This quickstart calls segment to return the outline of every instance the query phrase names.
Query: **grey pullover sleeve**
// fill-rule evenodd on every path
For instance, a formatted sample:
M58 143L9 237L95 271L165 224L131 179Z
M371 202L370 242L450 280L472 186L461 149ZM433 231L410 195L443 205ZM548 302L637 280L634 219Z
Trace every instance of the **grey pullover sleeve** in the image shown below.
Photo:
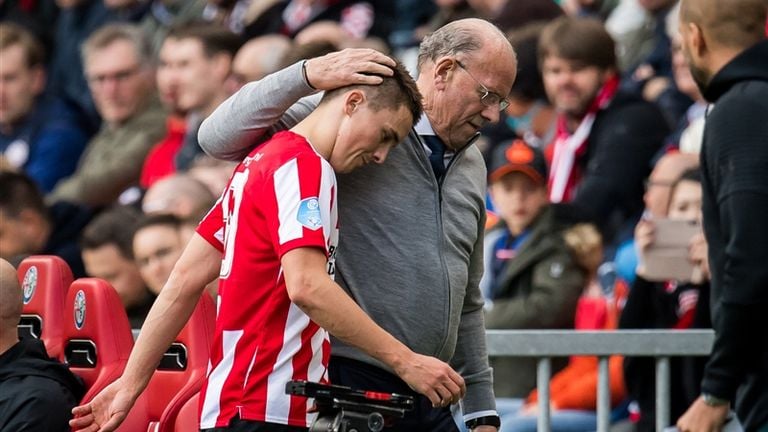
M267 76L261 80L246 84L241 89L226 100L202 123L198 133L198 138L200 145L204 151L215 158L236 161L243 159L252 148L266 140L277 131L289 129L305 118L318 104L321 94L305 97L315 92L306 82L302 73L302 60L291 66Z
M484 301L479 287L479 283L483 273L483 252L485 217L478 224L478 233L477 240L470 258L469 276L461 318L459 325L456 350L450 364L464 377L467 388L467 392L461 403L465 421L484 416L496 415L492 371L488 360L483 307Z

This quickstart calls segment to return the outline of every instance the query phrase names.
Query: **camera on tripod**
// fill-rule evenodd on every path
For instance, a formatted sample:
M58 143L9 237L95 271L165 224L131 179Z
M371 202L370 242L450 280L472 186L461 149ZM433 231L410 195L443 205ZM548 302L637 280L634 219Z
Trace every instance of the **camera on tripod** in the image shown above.
M406 411L412 410L414 406L414 401L412 397L391 393L385 393L357 390L343 386L329 385L305 381L291 381L286 384L285 393L314 398L318 416L309 428L309 432L379 432L389 425L396 419L404 417Z

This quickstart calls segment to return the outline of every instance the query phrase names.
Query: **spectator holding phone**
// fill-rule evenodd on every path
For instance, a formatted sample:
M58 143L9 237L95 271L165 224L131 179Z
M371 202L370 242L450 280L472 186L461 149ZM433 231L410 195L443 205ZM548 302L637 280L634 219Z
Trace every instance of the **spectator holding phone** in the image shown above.
M638 223L635 232L635 243L641 258L636 271L637 275L619 322L620 329L682 329L711 327L708 303L709 293L709 272L706 263L706 243L702 233L698 233L688 240L687 247L679 249L680 254L685 254L693 269L691 280L661 279L659 275L665 273L665 268L654 268L653 262L645 262L643 258L660 238L658 226L662 220L645 217ZM636 432L655 431L655 395L654 364L652 358L627 357L625 361L625 380L630 397L636 402L635 409L639 410L639 419L636 425ZM678 418L690 403L698 397L700 390L700 383L706 358L696 357L677 358L671 359L671 418ZM687 171L673 184L667 215L668 221L683 221L700 225L702 190L699 170L695 168Z

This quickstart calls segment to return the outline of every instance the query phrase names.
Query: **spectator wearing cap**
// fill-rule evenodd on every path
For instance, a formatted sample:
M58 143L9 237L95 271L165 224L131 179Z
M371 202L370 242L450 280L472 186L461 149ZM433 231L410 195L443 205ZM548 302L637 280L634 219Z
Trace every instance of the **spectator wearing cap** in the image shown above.
M490 329L556 329L573 328L576 308L579 297L588 280L587 271L578 265L573 253L564 240L564 233L569 227L557 214L548 199L546 162L542 151L519 139L497 147L491 156L489 182L491 197L500 217L500 222L488 231L485 238L485 272L480 285L487 301L485 317L486 327ZM524 398L535 386L536 359L508 358L491 358L494 374L494 385L496 396L502 398ZM557 371L568 362L562 360L553 365ZM503 414L503 404L499 404L500 414Z

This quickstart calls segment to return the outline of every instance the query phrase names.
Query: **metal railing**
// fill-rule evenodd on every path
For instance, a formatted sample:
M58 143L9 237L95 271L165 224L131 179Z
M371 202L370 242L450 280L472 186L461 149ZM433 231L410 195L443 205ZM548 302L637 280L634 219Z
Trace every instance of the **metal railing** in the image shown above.
M597 428L597 432L608 432L610 425L610 399L608 357L612 355L654 357L656 362L656 431L660 432L670 424L670 357L681 356L709 356L714 339L714 332L710 330L627 330L605 331L545 330L487 330L487 337L489 356L538 357L537 373L538 409L537 431L550 432L550 403L549 383L551 376L551 358L577 355L598 356Z

